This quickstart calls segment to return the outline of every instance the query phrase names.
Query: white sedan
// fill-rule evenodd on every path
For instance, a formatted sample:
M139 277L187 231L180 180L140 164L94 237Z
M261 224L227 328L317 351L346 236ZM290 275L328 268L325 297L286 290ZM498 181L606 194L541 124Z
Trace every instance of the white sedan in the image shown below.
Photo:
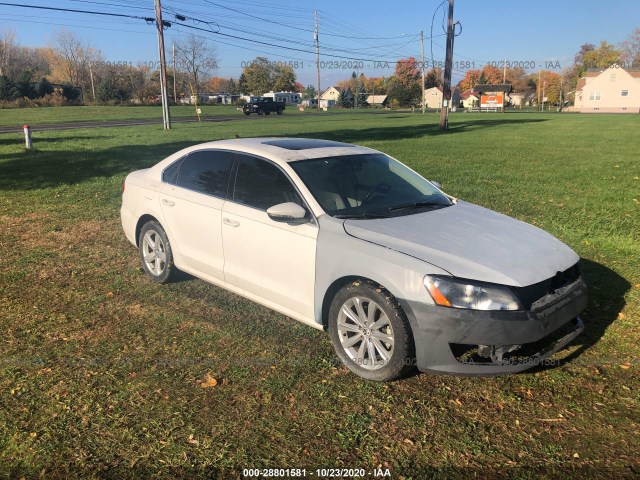
M339 358L354 372L367 379L384 381L397 378L413 370L482 375L516 372L537 365L572 341L584 329L579 315L586 305L587 291L578 268L579 257L566 245L538 228L484 208L455 199L400 162L376 150L333 141L292 138L255 138L209 142L178 151L150 168L130 173L123 184L122 225L126 236L139 250L142 266L152 280L162 283L170 281L177 268L329 333Z

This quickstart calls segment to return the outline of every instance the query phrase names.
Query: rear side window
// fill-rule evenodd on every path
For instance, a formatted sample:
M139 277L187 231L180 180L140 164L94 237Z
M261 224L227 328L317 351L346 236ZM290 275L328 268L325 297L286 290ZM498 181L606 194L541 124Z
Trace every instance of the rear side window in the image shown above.
M175 185L177 181L178 172L181 165L184 159L183 157L172 164L163 171L162 180L167 183Z
M267 161L248 156L238 155L238 167L233 200L237 202L259 209L264 210L281 203L292 202L305 207L304 203L289 179L278 167Z
M230 174L232 167L235 154L232 152L208 150L204 150L191 153L181 162L175 185L202 193L219 197L226 198Z

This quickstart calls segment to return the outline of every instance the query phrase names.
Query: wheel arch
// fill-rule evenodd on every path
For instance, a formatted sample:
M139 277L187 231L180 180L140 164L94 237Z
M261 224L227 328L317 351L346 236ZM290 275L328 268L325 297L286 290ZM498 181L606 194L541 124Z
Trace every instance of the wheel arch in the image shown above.
M144 214L138 219L135 230L135 238L136 246L139 247L139 241L140 233L144 225L150 221L154 221L160 224L159 220L153 216L149 214Z
M325 330L328 328L328 319L330 306L336 294L345 286L356 281L369 282L380 286L389 292L398 302L401 308L404 310L402 303L394 292L395 289L391 286L367 276L361 275L346 275L337 279L330 284L326 290L322 300L321 313L321 319L322 325Z

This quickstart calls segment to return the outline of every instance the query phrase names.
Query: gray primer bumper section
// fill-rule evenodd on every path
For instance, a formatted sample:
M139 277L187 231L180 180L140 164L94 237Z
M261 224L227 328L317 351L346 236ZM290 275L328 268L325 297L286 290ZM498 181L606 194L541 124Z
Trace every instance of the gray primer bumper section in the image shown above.
M512 373L525 370L534 366L563 348L582 332L583 325L579 315L587 305L587 288L581 278L574 283L546 296L534 304L531 311L476 311L433 306L418 302L400 301L412 325L416 348L416 361L418 370L465 375L490 375ZM451 351L449 343L479 345L509 345L526 344L536 342L558 330L572 320L576 321L573 330L568 334L544 347L532 357L532 362L497 364L471 364L459 362Z

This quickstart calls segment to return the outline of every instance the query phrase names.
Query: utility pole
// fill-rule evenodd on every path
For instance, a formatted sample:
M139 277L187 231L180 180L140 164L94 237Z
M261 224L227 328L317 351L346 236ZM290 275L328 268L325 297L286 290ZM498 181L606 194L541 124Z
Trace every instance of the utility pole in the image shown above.
M537 88L538 92L538 101L537 103L539 111L540 111L541 99L540 95L541 93L542 84L541 83L541 70L539 70L539 76Z
M543 83L542 94L542 112L544 112L545 93L546 85L546 81L545 79Z
M563 95L563 78L564 77L560 76L560 82L559 101L559 107L558 111L561 112L563 107L562 97Z
M454 7L454 0L448 0L448 19L447 34L446 55L443 88L443 99L440 116L440 130L448 130L448 114L449 104L451 100L451 87L452 65L453 57L454 35L453 15Z
M422 75L422 83L421 87L422 93L422 114L426 113L425 112L425 66L424 43L424 38L423 31L421 31L421 45L422 65L422 69L421 67Z
M175 42L173 42L172 45L173 66L173 85L174 97L174 101L177 105L178 98L177 100L176 78L176 61L175 46Z
M92 64L90 61L89 63L90 79L91 83L92 93L93 100L95 101L96 97L95 93L94 78L92 68Z
M314 36L316 47L316 55L317 77L317 91L318 89L317 98L317 110L320 111L320 96L321 92L320 90L321 86L320 79L320 62L319 39L318 13L316 9L315 14L315 29Z
M155 4L156 20L161 71L160 77L161 85L161 95L163 114L163 125L165 130L171 129L171 124L167 92L167 87L166 64L165 57L164 34L164 26L162 18L162 13L161 0L154 0Z

